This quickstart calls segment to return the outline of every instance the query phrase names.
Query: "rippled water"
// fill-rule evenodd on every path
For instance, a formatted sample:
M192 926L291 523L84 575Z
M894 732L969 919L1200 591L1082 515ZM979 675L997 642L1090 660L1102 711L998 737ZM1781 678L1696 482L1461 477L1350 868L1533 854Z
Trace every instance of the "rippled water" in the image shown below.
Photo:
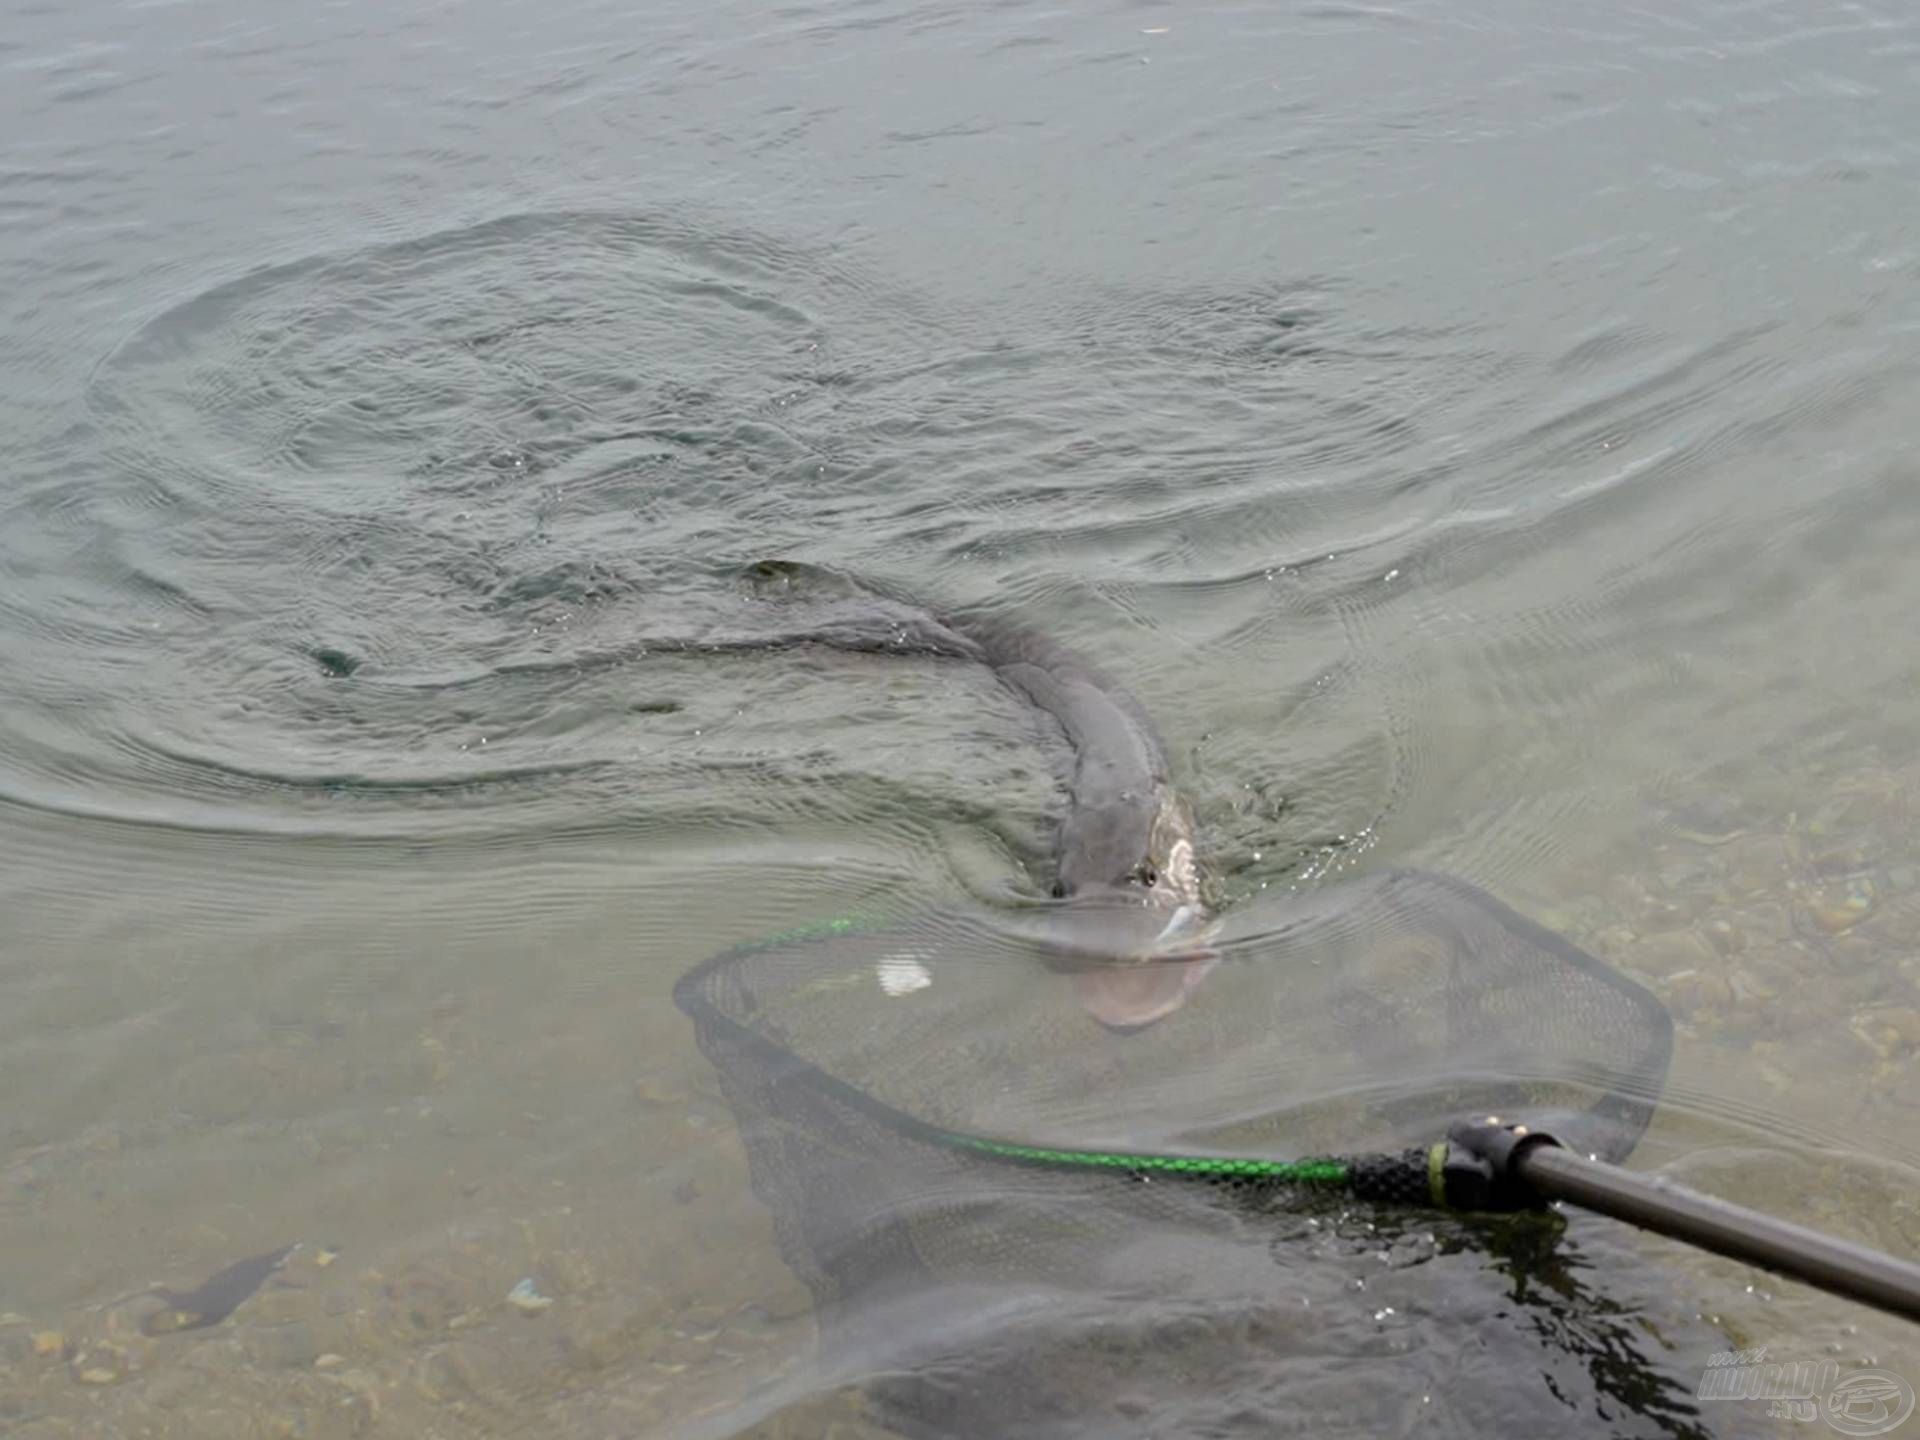
M737 580L762 555L803 557L936 604L1014 613L1099 661L1156 717L1224 902L1409 863L1470 879L1654 988L1680 1022L1668 1099L1636 1164L1912 1255L1920 1013L1914 414L1920 413L1920 20L1901 4L1039 6L852 0L782 6L9 4L0 52L0 1420L23 1434L384 1434L878 1433L851 1375L815 1367L808 1297L781 1262L712 1072L669 996L676 977L724 945L865 905L1003 906L1042 895L1060 802L1045 728L986 672L924 660L726 645L768 623ZM1209 1350L1188 1330L1130 1385L1084 1375L1092 1434L1555 1425L1593 1433L1742 1430L1765 1408L1680 1406L1715 1347L1920 1369L1912 1332L1863 1311L1594 1222L1575 1222L1559 1262L1465 1247L1422 1266L1414 1313L1380 1314L1364 1241L1300 1242L1266 1287L1233 1290L1234 1343ZM178 1288L298 1238L307 1246L223 1327L152 1339L125 1297L158 1279ZM1123 1268L1079 1297L1158 1341ZM1602 1377L1623 1346L1653 1388L1628 1405ZM554 1305L521 1314L504 1297L527 1276ZM1312 1328L1259 1317L1311 1294Z

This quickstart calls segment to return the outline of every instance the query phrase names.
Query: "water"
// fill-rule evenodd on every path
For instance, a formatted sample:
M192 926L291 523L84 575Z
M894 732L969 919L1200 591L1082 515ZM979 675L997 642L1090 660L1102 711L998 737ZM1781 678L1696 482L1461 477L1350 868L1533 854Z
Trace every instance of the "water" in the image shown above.
M992 603L1039 622L1125 679L1159 722L1228 900L1394 863L1463 875L1655 987L1681 1021L1673 1085L1639 1163L1893 1250L1920 1251L1911 1119L1920 1088L1914 567L1920 23L1897 4L1228 6L736 5L42 6L10 2L0 45L0 914L0 1415L21 1434L394 1433L611 1435L871 1426L856 1397L810 1379L808 1299L776 1254L713 1078L668 996L677 975L724 944L863 904L1035 896L1057 807L1045 737L1011 696L965 668L818 653L706 656L673 646L742 623L737 567L771 553L840 566L946 605ZM1580 1283L1674 1332L1657 1364L1688 1386L1717 1344L1920 1369L1907 1329L1742 1270L1595 1228L1586 1243L1622 1268ZM1364 1301L1327 1311L1283 1386L1325 1427L1471 1409L1410 1385L1405 1346ZM123 1297L157 1279L179 1288L296 1238L309 1247L223 1328L150 1340ZM1612 1433L1516 1374L1473 1374L1504 1412ZM1182 1424L1148 1389L1116 1425ZM1481 1334L1517 1326L1457 1276ZM1764 1417L1724 1402L1687 1423L1730 1430ZM529 1275L555 1305L523 1315L504 1298Z

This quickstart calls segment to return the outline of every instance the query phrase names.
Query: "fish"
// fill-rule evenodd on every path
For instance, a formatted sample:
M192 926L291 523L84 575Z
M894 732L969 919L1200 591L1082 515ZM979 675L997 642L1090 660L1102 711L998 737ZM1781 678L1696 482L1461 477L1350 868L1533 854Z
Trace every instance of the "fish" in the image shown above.
M937 613L813 564L766 559L747 568L746 581L759 597L831 596L834 612L831 625L790 636L832 647L938 656L983 664L1008 689L1059 727L1073 760L1066 777L1067 813L1056 835L1051 901L1039 934L1050 967L1068 975L1083 1010L1109 1029L1128 1034L1165 1018L1181 1008L1218 961L1206 943L1216 924L1204 897L1192 808L1172 785L1165 747L1144 708L1123 686L1063 645L1038 631L986 612ZM861 627L851 607L870 594L879 625Z
M160 1335L213 1326L226 1318L263 1286L300 1247L298 1242L236 1262L215 1273L195 1289L183 1292L156 1285L149 1293L164 1301L163 1308L147 1316L140 1326L147 1335Z

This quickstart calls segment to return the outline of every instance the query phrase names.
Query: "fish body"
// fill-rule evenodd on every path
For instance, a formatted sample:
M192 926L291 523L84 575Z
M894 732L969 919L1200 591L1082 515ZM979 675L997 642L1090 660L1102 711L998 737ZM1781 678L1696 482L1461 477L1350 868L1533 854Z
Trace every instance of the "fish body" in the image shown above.
M300 1246L296 1243L228 1265L191 1291L181 1292L158 1286L151 1292L165 1303L162 1309L151 1314L142 1324L142 1330L151 1336L213 1326L223 1320L262 1287L269 1277L280 1269Z
M1058 724L1072 752L1068 814L1058 836L1056 898L1075 900L1122 899L1169 911L1201 905L1191 809L1172 787L1164 748L1142 708L1122 687L1062 646L1036 633L985 620L972 628L964 619L949 622L979 644L984 658L1004 684Z
M1068 809L1056 840L1054 900L1042 927L1041 943L1056 967L1070 972L1088 1013L1115 1029L1138 1028L1177 1010L1214 962L1203 946L1213 920L1204 904L1191 809L1172 786L1165 748L1141 705L1121 686L1050 637L990 615L936 615L815 566L765 560L747 572L756 594L831 596L834 623L794 637L839 648L906 651L983 663L1012 691L1059 726L1073 759L1066 777ZM877 628L858 624L849 608L865 594L876 607Z
M948 622L979 644L999 679L1061 727L1073 758L1067 784L1069 808L1056 839L1055 906L1043 917L1041 939L1052 966L1067 971L1084 1010L1111 1029L1130 1032L1178 1010L1216 962L1204 944L1213 922L1203 899L1191 808L1173 786L1163 744L1139 703L1124 688L1048 637L993 621L970 625L963 619Z

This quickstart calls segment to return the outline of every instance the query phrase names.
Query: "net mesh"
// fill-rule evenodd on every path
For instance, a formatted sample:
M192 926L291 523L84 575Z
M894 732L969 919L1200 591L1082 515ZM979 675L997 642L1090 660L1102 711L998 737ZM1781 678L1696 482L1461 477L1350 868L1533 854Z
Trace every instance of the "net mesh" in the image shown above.
M1622 1159L1642 1134L1667 1069L1671 1022L1652 995L1478 890L1440 876L1398 871L1243 911L1215 944L1219 964L1182 1010L1140 1033L1116 1034L1088 1019L1068 978L1046 973L1017 929L935 914L871 929L846 922L726 952L687 974L676 990L739 1122L756 1191L771 1213L782 1255L816 1295L826 1353L851 1376L888 1372L892 1425L911 1434L963 1434L990 1422L1037 1433L1074 1433L1094 1401L1081 1382L1109 1395L1118 1354L1089 1336L1112 1335L1116 1315L1223 1314L1272 1302L1271 1245L1338 1201L1325 1185L1274 1176L1223 1187L1124 1163L1137 1153L1290 1158L1388 1152L1441 1139L1452 1119L1490 1114L1528 1121L1601 1158ZM977 1376L985 1352L1019 1373L1020 1413L980 1413L1008 1384L950 1394L957 1372ZM1062 1151L1054 1162L1008 1153Z

